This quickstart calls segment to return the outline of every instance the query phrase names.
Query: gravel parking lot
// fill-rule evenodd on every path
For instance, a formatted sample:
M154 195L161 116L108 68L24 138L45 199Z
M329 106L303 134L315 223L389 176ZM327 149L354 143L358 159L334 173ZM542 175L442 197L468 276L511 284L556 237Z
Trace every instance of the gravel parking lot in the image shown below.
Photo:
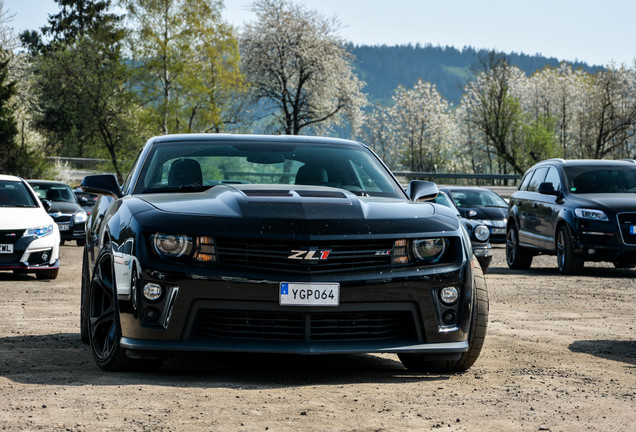
M0 274L0 430L127 431L145 430L250 431L323 430L365 431L430 430L571 431L575 430L636 431L636 339L634 332L636 313L636 270L617 270L608 264L588 264L582 275L566 277L558 275L555 257L537 257L531 270L522 272L507 270L503 249L498 248L486 277L490 294L490 328L481 358L469 372L453 375L412 374L405 370L395 355L352 355L320 357L233 355L190 355L173 358L157 373L103 373L94 365L89 348L79 341L79 300L81 248L71 245L61 246L62 269L56 281L37 281L33 275Z

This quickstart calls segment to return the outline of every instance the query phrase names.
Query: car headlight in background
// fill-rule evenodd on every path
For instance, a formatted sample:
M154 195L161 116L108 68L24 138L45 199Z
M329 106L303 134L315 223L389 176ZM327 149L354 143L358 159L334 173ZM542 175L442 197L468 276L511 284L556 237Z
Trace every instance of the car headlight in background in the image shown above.
M413 240L413 252L418 261L435 262L440 259L446 249L446 239L442 238L431 238L429 239L423 239Z
M73 219L74 224L78 224L85 223L87 220L87 213L83 211L81 211L74 214Z
M192 241L190 236L170 234L159 233L151 235L151 241L155 251L158 255L162 255L172 257L179 257L190 254L192 247Z
M609 219L603 211L594 209L576 208L575 211L575 215L580 218L585 219L601 221L608 221Z
M34 236L32 237L40 238L51 234L54 230L53 225L49 225L47 226L40 227L34 228L30 228L26 230L24 235L27 236Z
M479 225L475 227L473 231L476 239L483 242L488 240L490 233L490 231L488 227L484 225Z

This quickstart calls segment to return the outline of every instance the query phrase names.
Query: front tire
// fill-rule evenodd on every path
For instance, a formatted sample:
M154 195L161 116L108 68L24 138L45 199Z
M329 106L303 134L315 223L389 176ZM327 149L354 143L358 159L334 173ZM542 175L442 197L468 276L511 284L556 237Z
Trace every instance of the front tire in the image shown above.
M511 224L508 228L506 236L506 258L509 269L520 270L527 270L531 265L534 256L526 249L521 247L519 244L519 236L518 231L515 225Z
M474 288L473 307L469 332L469 349L457 360L428 360L426 354L412 353L404 353L398 354L399 359L408 370L416 372L436 372L443 373L462 372L468 370L475 362L479 356L484 343L487 330L489 307L489 303L487 287L484 275L478 262L473 259L474 265L473 273L474 281Z
M89 344L90 340L89 319L88 321L89 311L89 302L90 278L90 274L88 256L88 251L85 247L83 255L81 289L80 318L80 331L81 339L84 344Z
M559 272L564 275L571 275L578 274L583 270L584 264L584 260L576 255L574 249L572 237L568 228L566 225L562 225L559 230L557 237L556 252L557 250L557 260Z
M57 269L37 270L35 271L36 277L37 279L42 280L53 280L57 278L59 271L58 267Z
M132 369L135 365L135 361L126 357L125 352L120 345L121 331L117 303L112 256L110 248L107 244L98 256L88 293L88 323L89 339L94 359L99 368L108 371L116 371Z

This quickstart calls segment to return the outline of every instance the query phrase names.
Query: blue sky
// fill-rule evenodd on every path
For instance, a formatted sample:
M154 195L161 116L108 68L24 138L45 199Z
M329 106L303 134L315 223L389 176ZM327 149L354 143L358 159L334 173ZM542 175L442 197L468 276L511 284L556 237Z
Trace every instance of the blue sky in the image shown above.
M494 49L505 52L518 52L532 55L537 53L562 60L580 60L593 65L626 64L632 68L636 59L636 32L633 22L636 17L636 0L480 0L298 0L309 8L314 9L329 17L336 16L342 24L340 34L343 38L356 44L398 44L415 43L457 47L472 46L476 48ZM52 0L4 0L5 8L15 15L12 25L16 31L36 29L45 24L48 14L57 12L57 4ZM224 19L240 28L243 23L254 20L254 16L249 10L251 0L225 0Z

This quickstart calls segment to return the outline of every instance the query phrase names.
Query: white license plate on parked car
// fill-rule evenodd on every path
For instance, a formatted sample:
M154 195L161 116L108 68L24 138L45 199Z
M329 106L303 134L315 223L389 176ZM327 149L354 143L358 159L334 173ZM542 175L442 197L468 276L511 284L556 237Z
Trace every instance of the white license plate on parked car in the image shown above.
M280 305L287 306L339 306L339 283L293 283L281 282L279 291L280 295L279 300Z
M0 244L0 253L10 254L13 253L13 245L11 244Z
M506 232L505 228L491 228L491 234L497 234L497 235L501 234L505 234Z
M59 230L61 231L65 231L69 230L69 224L58 224Z

